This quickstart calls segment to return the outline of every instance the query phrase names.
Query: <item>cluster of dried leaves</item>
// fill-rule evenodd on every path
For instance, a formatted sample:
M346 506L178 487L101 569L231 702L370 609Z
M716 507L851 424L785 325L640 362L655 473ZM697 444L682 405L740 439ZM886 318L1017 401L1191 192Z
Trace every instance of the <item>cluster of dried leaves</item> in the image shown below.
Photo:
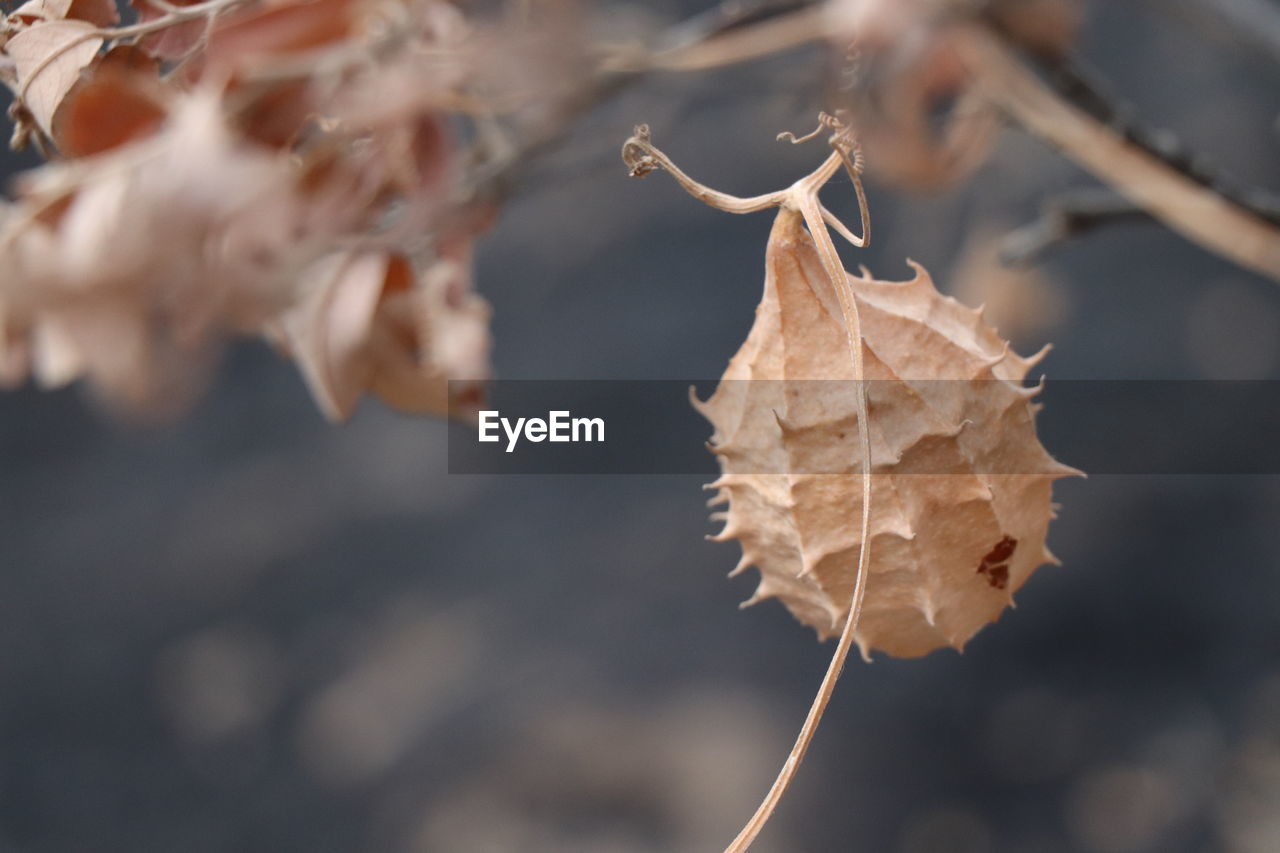
M21 177L0 218L0 384L14 386L29 377L49 388L84 376L104 398L124 409L180 410L220 343L233 334L265 335L297 360L326 415L344 418L366 390L411 411L445 412L449 406L446 378L459 379L457 409L465 411L487 375L487 305L471 291L471 244L495 214L498 190L525 153L564 131L573 117L638 73L726 65L814 41L824 43L832 68L829 105L849 112L880 180L906 188L934 187L963 179L984 161L1003 119L1012 117L1123 190L1126 195L1193 239L1249 267L1280 277L1274 228L1222 201L1203 179L1184 180L1080 112L1065 109L995 42L1051 65L1067 58L1082 17L1078 0L768 0L727 4L643 44L592 41L593 9L574 0L522 0L503 5L441 0L132 0L124 23L113 0L26 0L0 22L0 78L12 91L13 147L37 146L52 162Z
M30 375L47 387L85 377L107 401L130 410L172 410L189 398L194 376L230 334L264 335L297 360L320 407L333 419L347 416L365 391L403 409L444 413L450 406L448 379L482 382L488 374L488 304L471 290L471 245L490 215L467 180L473 165L458 138L470 128L457 115L476 79L465 74L479 39L455 7L442 1L378 2L371 0L283 0L247 5L240 0L135 0L136 23L122 26L112 0L30 0L3 19L0 74L14 92L15 148L33 142L52 158L49 164L22 175L0 223L0 379L12 386ZM454 398L471 393L465 382L454 385Z

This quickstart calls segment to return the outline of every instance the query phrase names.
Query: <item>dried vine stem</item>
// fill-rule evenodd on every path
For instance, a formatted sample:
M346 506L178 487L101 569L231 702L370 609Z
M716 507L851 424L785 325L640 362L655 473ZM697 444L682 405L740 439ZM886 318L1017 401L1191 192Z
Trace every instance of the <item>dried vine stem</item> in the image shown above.
M1258 273L1280 282L1280 226L1223 196L1221 192L1189 176L1142 147L1135 145L1106 125L1047 86L1021 62L1012 49L984 27L970 26L956 40L956 45L971 68L982 93L1028 131L1040 137L1171 228L1216 253Z
M1101 228L1122 223L1155 223L1154 219L1148 211L1109 189L1084 189L1065 193L1049 198L1042 205L1039 217L1005 236L1001 242L1000 259L1007 264L1028 264L1036 262L1057 246Z
M864 599L870 558L871 451L860 320L856 302L828 226L858 248L869 244L870 218L861 179L862 155L852 131L838 119L822 113L818 130L800 138L786 132L778 137L796 143L805 141L830 128L832 153L820 167L784 190L745 199L716 191L692 179L651 143L649 127L641 124L623 146L623 158L634 177L642 177L657 169L666 169L687 192L708 205L730 213L750 213L774 207L780 208L779 216L800 215L812 237L823 266L839 302L845 326L847 346L853 369L858 421L858 452L862 475L862 498L859 553L854 589L848 613L833 656L797 738L781 770L756 811L724 853L744 853L762 830L791 782L810 745L852 647ZM843 167L853 182L859 205L863 235L855 236L818 200L819 190Z
M734 29L701 42L659 52L649 58L648 67L655 70L676 71L694 71L712 69L760 58L821 40L827 27L823 8L814 6L801 8L739 29Z
M631 46L614 47L601 58L600 70L605 73L638 74L655 71L686 72L710 70L763 58L823 40L827 31L826 15L821 5L808 0L757 0L753 2L727 1L670 28L648 49Z

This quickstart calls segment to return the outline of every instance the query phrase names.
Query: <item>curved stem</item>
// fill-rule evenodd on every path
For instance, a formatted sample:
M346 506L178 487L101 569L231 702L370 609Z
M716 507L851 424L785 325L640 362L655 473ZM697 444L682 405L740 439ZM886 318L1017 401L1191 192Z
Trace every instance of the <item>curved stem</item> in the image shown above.
M820 205L820 214L822 219L826 226L837 231L844 239L856 247L862 247L866 244L864 238L853 235L845 225L836 216L824 206Z
M848 613L832 658L793 747L773 784L758 808L731 844L726 848L725 853L744 853L762 830L791 783L811 743L846 662L855 637L864 599L870 558L871 453L860 318L853 293L835 247L824 225L826 219L814 194L796 199L797 206L813 238L825 271L838 300L845 323L846 343L854 374L862 488L859 553L854 588ZM864 207L864 235L868 224Z
M852 160L847 150L837 147L837 151L841 156L844 167L853 184L858 202L863 235L859 238L853 237L841 221L819 204L823 220L854 246L860 248L868 246L870 241L870 214L864 187L861 180L862 160L860 149L856 150Z
M113 40L152 33L194 19L216 14L233 6L246 4L252 0L207 0L205 2L182 7L175 7L175 11L170 12L155 20L112 29L102 30L97 34Z
M641 177L658 168L664 169L692 196L713 207L731 213L742 214L760 211L783 204L787 191L776 192L747 198L737 197L714 190L688 176L661 150L652 145L647 125L636 126L634 135L624 143L622 155L633 176Z
M855 385L855 405L858 423L858 457L862 485L860 535L855 583L848 611L835 651L790 753L765 798L724 853L744 853L762 830L796 774L818 727L855 640L865 594L870 559L871 451L860 316L853 292L827 225L856 246L867 246L870 234L870 215L861 179L861 161L855 137L837 120L824 115L822 124L837 131L830 141L834 150L816 170L781 192L743 199L715 191L686 176L665 154L651 144L649 127L641 124L623 146L622 157L634 176L643 176L658 168L667 170L687 192L707 204L732 213L747 213L773 206L785 209L778 216L799 214L808 229L826 275L838 301L845 326L845 340ZM855 236L818 201L818 192L843 166L854 182L862 223L862 237ZM785 134L779 137L802 141Z

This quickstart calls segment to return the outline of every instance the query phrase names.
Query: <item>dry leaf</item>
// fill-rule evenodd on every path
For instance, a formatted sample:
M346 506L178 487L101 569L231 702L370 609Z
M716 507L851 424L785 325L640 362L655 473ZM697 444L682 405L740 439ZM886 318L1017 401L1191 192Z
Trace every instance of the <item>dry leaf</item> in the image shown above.
M282 3L237 11L218 21L203 52L203 59L207 66L227 69L303 53L336 43L350 36L357 25L359 13L366 10L360 0L314 0L302 3Z
M1077 472L1052 460L1035 437L1032 389L1019 384L1036 359L1021 359L972 311L938 293L925 270L917 266L914 280L898 283L848 275L861 320L872 451L871 555L864 608L854 637L866 657L875 648L896 656L919 656L946 644L960 649L977 630L997 617L1034 569L1052 558L1043 544L1052 512L1051 481ZM767 248L765 293L749 338L731 362L718 391L700 409L716 427L712 445L724 473L713 485L730 505L720 540L739 539L744 555L736 571L758 565L762 581L749 603L776 597L823 638L839 634L849 610L861 542L857 522L863 504L860 465L851 450L858 427L855 387L848 359L840 357L847 330L812 239L796 213L784 210L778 216Z
M187 55L198 45L207 28L207 20L202 18L194 18L143 36L140 43L143 48L157 57L168 60L178 59ZM136 10L139 23L147 23L163 17L167 12L144 0L130 0L130 5ZM203 0L169 0L170 5L180 7L196 5Z
M2 260L8 275L0 282L0 294L15 332L29 339L34 353L32 371L42 384L61 384L83 375L106 396L139 406L169 396L164 386L187 364L200 368L207 348L229 330L250 331L281 311L293 296L283 269L258 266L268 237L292 247L299 238L289 230L307 211L293 189L292 165L283 158L248 150L226 131L215 99L206 93L178 102L162 131L87 159L61 161L24 175L19 204L5 222ZM252 220L259 241L242 249L260 253L246 258L231 232Z
M83 157L104 152L152 134L160 129L167 114L165 91L160 79L158 62L139 48L120 44L86 69L55 111L52 123L52 136L62 154L69 157Z
M436 0L405 10L409 17L389 24L367 0L279 0L182 24L100 52L101 39L87 21L106 21L104 0L32 0L0 30L11 72L28 97L15 113L28 133L38 123L66 156L20 177L17 202L0 223L0 320L0 373L9 384L30 375L45 386L82 379L110 402L146 408L174 397L168 389L188 366L202 370L213 350L232 333L286 337L327 415L343 418L367 391L400 408L437 413L465 410L488 373L488 305L471 290L470 242L482 228L488 205L465 192L462 175L471 163L459 155L445 101L455 98L465 73L435 50L437 41L462 38L460 12ZM161 60L195 45L208 27L207 47L161 77ZM146 23L166 13L152 2L138 0L139 18ZM366 121L355 118L357 95L377 104Z
M38 20L59 20L65 18L70 7L72 0L29 0L12 11L8 16L11 20L16 19L23 23L33 23Z
M81 70L92 62L103 42L103 38L92 35L96 28L87 22L71 20L58 20L38 23L14 35L6 44L4 50L15 62L19 90L27 107L46 134L52 135L52 122L54 114L62 100L78 80Z
M40 21L51 21L65 19L81 20L103 28L119 24L119 14L113 0L29 0L8 15L8 24L15 29Z
M11 326L4 303L0 300L0 388L15 388L23 382L30 371L30 348L24 334Z
M317 403L329 419L340 420L349 417L369 383L372 370L366 349L379 302L391 275L391 261L385 254L357 254L342 252L321 259L304 277L305 301L282 318L282 331L293 357L298 363Z
M473 390L473 385L450 385L450 380L464 380L477 386L488 378L488 304L469 288L469 261L440 260L418 277L404 258L383 252L340 252L322 259L304 276L305 300L282 317L274 335L297 361L320 408L333 421L349 418L362 395L371 390L393 407L408 411L446 415Z
M374 330L378 333L372 342L377 365L370 388L387 404L403 411L467 418L474 417L482 401L484 382L489 378L490 310L488 302L472 291L470 244L460 251L448 251L422 273L413 288L389 292L380 306L384 322Z
M110 27L119 24L120 20L119 10L113 0L72 0L66 13L66 18L86 21L100 27Z

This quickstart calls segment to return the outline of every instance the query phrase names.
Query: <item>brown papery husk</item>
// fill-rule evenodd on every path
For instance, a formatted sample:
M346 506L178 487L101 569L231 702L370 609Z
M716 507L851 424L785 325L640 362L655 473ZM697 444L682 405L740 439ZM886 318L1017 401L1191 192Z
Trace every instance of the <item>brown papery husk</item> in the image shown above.
M944 645L960 649L980 628L996 619L1037 566L1055 560L1044 545L1052 514L1051 482L1078 472L1053 460L1035 436L1035 388L1021 384L1038 357L1020 358L975 311L938 292L925 268L912 264L916 276L901 283L845 274L860 315L871 443L870 559L865 599L855 638L865 658L874 648L899 657L918 657ZM729 506L719 540L738 539L744 552L735 573L756 565L762 580L748 604L775 597L822 638L838 636L848 613L857 573L862 505L861 463L854 449L858 427L856 383L846 351L846 329L833 287L799 214L785 209L778 213L767 247L765 291L752 330L711 398L697 406L716 428L711 444L723 473L711 486Z

